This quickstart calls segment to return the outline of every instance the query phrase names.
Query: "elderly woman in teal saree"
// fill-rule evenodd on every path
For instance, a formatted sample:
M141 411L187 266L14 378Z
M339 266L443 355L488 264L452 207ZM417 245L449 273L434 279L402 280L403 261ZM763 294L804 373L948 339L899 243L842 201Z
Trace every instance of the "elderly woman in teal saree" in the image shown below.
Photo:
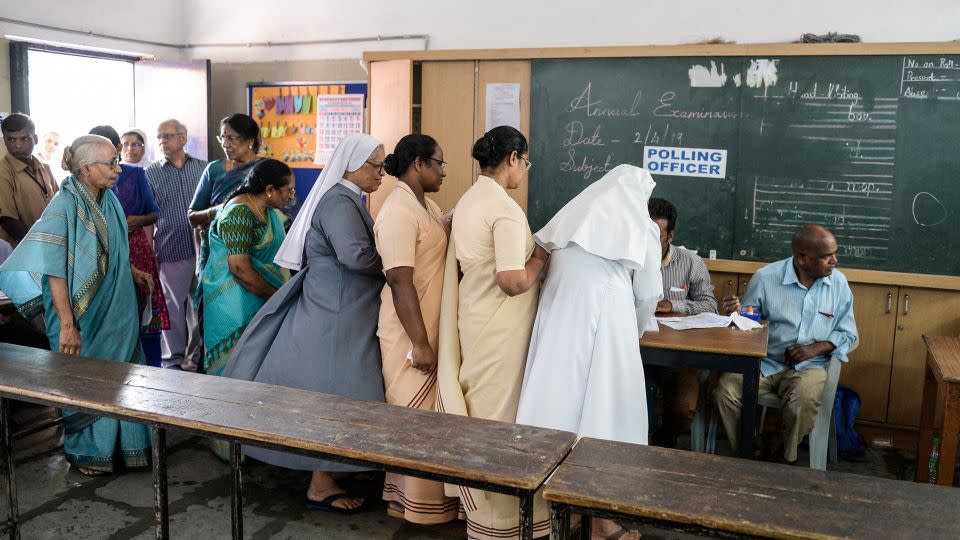
M286 218L280 209L288 205L294 198L294 181L291 169L279 160L267 159L259 162L254 166L241 186L218 212L209 229L210 255L202 275L201 284L205 306L204 341L205 348L204 367L207 374L220 375L226 365L234 346L249 323L270 296L285 283L289 276L287 271L273 262L275 256L285 237L283 225Z
M60 190L17 248L0 268L0 286L28 320L43 312L51 350L120 362L145 363L139 344L139 311L134 281L148 289L153 285L149 275L130 266L125 214L117 198L110 189L120 172L116 150L108 139L93 134L77 138L64 152L63 166L73 174L63 182ZM64 450L68 461L83 473L90 475L112 472L118 458L128 467L147 466L150 452L150 434L147 426L83 413L64 411L65 431Z

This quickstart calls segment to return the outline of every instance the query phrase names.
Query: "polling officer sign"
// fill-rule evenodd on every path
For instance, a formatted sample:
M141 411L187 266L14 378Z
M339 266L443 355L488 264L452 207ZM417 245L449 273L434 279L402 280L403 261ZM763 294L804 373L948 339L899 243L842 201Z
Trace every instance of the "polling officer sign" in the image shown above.
M645 146L644 151L643 167L653 174L723 179L726 175L727 150L671 147Z

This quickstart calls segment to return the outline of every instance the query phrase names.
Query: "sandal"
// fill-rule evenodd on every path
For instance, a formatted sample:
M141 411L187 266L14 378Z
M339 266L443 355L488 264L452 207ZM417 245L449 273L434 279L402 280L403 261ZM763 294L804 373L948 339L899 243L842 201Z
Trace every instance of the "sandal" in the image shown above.
M355 514L364 510L366 505L366 500L361 497L357 497L345 492L331 495L320 501L315 501L308 498L305 499L305 508L312 510L316 510L341 514L347 515L351 514ZM342 508L333 505L337 500L346 499L352 499L359 498L363 501L360 506L353 508Z
M85 468L83 467L77 467L77 471L85 476L90 477L96 477L103 476L109 474L108 472Z

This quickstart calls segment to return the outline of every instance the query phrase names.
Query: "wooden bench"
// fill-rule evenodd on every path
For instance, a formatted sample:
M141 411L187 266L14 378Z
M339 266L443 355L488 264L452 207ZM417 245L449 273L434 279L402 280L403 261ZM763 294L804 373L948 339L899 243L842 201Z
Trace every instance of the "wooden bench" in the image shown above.
M776 538L924 538L960 538L960 523L947 508L960 508L960 491L929 485L767 463L662 448L582 438L547 483L542 494L550 502L554 540L568 538L570 510L585 514L582 530L589 530L589 516L614 518L715 536L730 535Z
M940 428L941 444L937 469L937 484L941 485L952 486L957 455L958 441L960 434L960 338L951 336L929 336L923 335L928 352L925 370L925 381L922 394L921 415L915 481L920 482L927 482L929 473L929 460L933 445L933 429L938 401L943 400L943 416Z
M156 538L168 539L165 433L168 427L231 441L232 499L232 538L242 538L240 444L250 444L487 490L519 497L521 537L533 538L533 495L567 454L576 439L573 433L431 412L264 384L66 355L0 343L0 410L4 429L1 450L6 453L10 502L10 538L17 538L18 522L7 397L148 424L152 429Z

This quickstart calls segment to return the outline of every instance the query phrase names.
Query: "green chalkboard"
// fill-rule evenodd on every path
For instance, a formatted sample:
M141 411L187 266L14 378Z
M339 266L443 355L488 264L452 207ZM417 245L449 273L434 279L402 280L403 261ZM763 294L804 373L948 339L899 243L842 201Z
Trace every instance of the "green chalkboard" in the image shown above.
M960 56L797 56L780 58L717 57L539 60L532 65L531 120L532 160L528 212L534 231L546 223L565 203L609 169L623 162L648 167L658 184L654 194L671 200L681 212L676 241L705 255L713 249L721 259L774 260L788 256L791 233L801 223L822 223L836 234L843 266L898 271L954 275L960 273Z

